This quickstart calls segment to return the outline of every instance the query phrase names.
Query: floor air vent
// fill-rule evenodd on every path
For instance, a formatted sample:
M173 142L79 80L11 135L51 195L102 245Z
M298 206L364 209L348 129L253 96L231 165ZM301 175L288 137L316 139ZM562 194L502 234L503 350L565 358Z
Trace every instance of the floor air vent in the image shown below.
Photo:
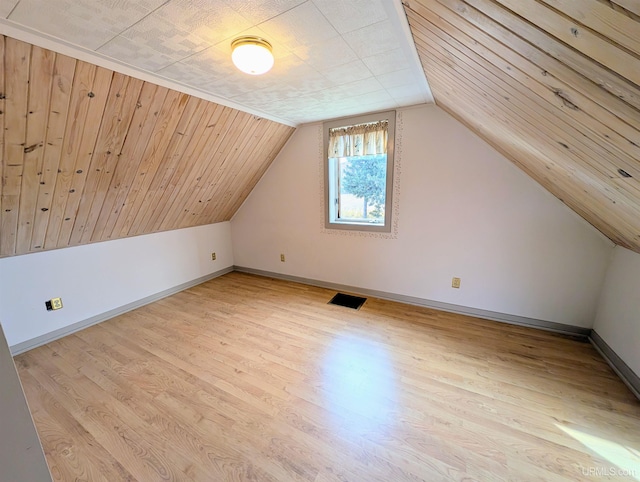
M337 293L329 302L328 304L332 304L358 310L362 306L366 300L366 298L341 293Z

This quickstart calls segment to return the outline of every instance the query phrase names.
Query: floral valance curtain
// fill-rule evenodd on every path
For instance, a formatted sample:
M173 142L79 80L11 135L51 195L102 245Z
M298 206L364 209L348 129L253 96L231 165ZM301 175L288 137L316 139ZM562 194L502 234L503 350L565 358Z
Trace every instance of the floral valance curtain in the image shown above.
M387 140L388 120L384 120L376 122L329 129L329 138L328 157L333 158L369 155L386 154L387 150Z

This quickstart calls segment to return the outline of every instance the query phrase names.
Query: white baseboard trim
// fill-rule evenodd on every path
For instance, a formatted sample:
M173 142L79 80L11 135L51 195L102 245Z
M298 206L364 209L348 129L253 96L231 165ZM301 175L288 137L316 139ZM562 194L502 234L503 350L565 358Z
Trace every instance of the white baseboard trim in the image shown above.
M394 293L345 285L273 272L239 266L234 266L234 270L240 272L290 281L340 291L345 291L356 294L371 296L378 298L455 313L462 314L495 321L545 330L581 338L586 341L592 330L587 328L525 317L469 307Z
M591 343L600 354L611 367L614 371L628 387L637 398L640 399L640 378L614 351L595 330L592 330L589 339Z
M261 270L239 266L232 266L184 283L87 319L9 347L14 356L112 318L228 273L234 271L290 281L340 291L344 291L419 306L511 324L530 327L588 339L595 348L639 400L640 398L640 378L594 330L586 328L496 312L381 291L345 285Z
M230 272L235 269L231 266L198 278L181 284L146 297L100 314L34 338L11 346L10 349L13 356L14 356L63 337L125 313L179 292Z
M508 314L457 305L405 295L317 280L239 266L232 266L176 286L128 304L23 342L11 346L11 351L14 356L90 326L117 316L233 271L237 271L267 277L286 280L319 287L369 296L456 313L517 325L531 327L578 337L586 338L590 336L591 329Z

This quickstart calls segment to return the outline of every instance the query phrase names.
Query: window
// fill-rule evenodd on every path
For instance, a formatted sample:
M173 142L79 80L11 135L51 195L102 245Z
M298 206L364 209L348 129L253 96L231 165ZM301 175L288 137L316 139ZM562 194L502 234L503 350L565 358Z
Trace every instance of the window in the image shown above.
M387 232L391 232L391 214L392 208L395 111L380 113L327 122L324 125L324 142L327 159L325 171L325 197L326 213L325 224L326 228Z

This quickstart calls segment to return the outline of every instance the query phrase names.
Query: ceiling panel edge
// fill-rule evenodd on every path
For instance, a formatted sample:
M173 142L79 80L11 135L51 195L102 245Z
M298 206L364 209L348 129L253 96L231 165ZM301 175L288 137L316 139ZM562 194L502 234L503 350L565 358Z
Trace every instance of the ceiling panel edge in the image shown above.
M130 76L209 101L239 110L292 127L298 127L298 125L290 120L277 117L218 96L200 90L118 61L93 51L17 24L6 19L0 18L0 34L56 52Z

